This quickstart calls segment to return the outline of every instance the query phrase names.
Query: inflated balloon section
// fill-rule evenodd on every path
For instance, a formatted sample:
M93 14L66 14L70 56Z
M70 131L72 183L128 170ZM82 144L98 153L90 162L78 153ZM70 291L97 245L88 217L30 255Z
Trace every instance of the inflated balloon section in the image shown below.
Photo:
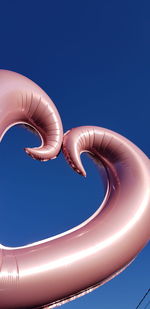
M0 70L0 135L1 139L9 128L17 124L24 124L31 127L38 132L42 142L41 146L36 148L26 148L25 150L32 158L44 161L58 157L61 148L67 161L74 170L81 175L87 176L80 158L81 153L87 152L96 163L104 168L107 186L106 194L103 203L91 217L81 224L66 232L44 240L21 247L11 248L0 245L0 309L53 308L66 302L91 291L111 279L125 269L148 242L150 234L150 164L149 159L142 151L126 138L112 131L100 127L90 126L85 126L72 129L63 135L62 123L58 112L54 104L45 92L33 82L27 78L14 72Z

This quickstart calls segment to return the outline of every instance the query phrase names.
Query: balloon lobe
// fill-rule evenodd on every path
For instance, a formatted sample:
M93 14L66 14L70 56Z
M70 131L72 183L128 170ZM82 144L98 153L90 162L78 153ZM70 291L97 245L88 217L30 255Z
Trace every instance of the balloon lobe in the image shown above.
M56 157L61 149L62 140L63 136L63 132L61 120L57 110L55 106L51 100L45 92L38 86L33 82L27 78L17 73L3 70L0 70L0 116L1 120L0 129L0 138L2 139L7 130L14 125L19 124L24 124L28 126L33 127L39 135L42 141L41 147L29 148L25 148L26 153L35 159L45 161Z

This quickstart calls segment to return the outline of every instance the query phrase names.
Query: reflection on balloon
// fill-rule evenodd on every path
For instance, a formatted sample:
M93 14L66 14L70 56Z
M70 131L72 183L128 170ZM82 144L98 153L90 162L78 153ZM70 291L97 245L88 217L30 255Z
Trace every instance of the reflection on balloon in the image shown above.
M106 194L102 204L99 208L91 217L81 224L66 232L44 240L21 247L11 248L0 245L0 309L54 308L91 291L111 279L125 269L148 242L150 235L149 221L150 217L150 175L149 171L150 165L148 157L137 147L124 137L112 131L100 127L88 126L75 128L67 132L64 136L60 117L56 108L45 92L33 82L17 73L0 70L0 135L1 139L9 128L14 125L20 123L31 127L39 133L43 144L37 148L25 148L26 152L34 158L43 161L57 157L62 147L65 158L74 170L81 175L87 176L79 156L86 151L99 167L104 166L107 186Z

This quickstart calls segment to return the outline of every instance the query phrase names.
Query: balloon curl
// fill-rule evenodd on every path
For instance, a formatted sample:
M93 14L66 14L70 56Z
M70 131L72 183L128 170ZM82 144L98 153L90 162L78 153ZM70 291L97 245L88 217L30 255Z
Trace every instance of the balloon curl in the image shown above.
M39 135L42 141L41 147L29 148L25 148L26 153L30 155L33 158L38 160L45 161L55 158L58 154L61 148L63 135L62 123L56 107L46 93L37 85L29 79L17 73L5 70L0 70L0 117L1 121L0 126L0 141L9 128L17 124L23 124L28 126L34 129Z

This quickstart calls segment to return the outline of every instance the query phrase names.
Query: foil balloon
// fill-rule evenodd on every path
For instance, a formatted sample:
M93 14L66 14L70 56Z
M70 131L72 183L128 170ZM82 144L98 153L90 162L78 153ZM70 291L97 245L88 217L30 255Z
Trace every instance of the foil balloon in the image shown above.
M0 70L0 141L8 129L14 125L19 124L23 124L32 128L37 131L40 136L42 141L42 145L40 147L31 149L32 148L26 148L25 151L32 157L39 160L44 161L51 159L56 157L60 150L62 142L63 133L61 120L57 110L55 106L51 100L45 92L38 86L33 82L27 78L17 73L4 70Z
M35 308L53 308L88 292L108 281L125 269L147 243L150 237L150 165L148 157L137 147L131 142L122 136L112 131L103 128L91 126L75 128L67 132L62 139L63 134L61 121L58 112L49 97L36 85L28 79L16 73L5 71L0 71L0 115L1 119L0 128L1 139L8 128L15 124L23 123L34 128L39 134L42 140L41 147L31 149L27 148L26 152L36 159L43 160L51 159L57 156L60 150L61 146L65 157L68 162L75 171L85 177L86 173L81 162L80 155L86 151L96 163L99 168L105 170L106 195L102 204L99 208L91 217L81 224L68 231L50 238L25 246L13 248L0 246L0 309Z

